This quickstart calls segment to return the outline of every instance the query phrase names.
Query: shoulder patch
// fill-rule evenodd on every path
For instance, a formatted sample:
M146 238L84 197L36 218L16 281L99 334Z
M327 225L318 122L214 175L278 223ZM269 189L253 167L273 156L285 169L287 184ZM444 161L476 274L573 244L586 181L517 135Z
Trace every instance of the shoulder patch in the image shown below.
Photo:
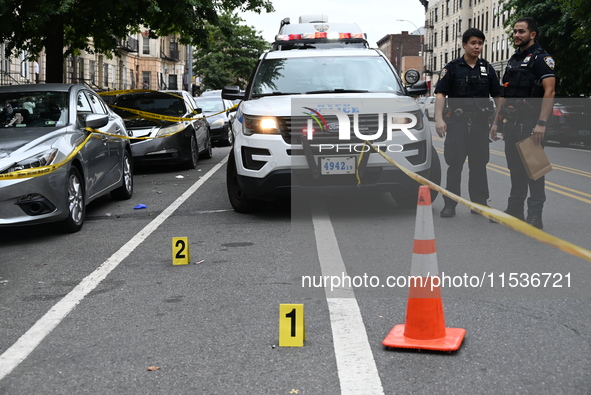
M443 68L440 74L440 77L441 79L444 78L448 71L445 67L444 70Z
M553 58L551 56L547 56L543 58L545 62L550 68L550 69L554 70L555 66L555 62Z

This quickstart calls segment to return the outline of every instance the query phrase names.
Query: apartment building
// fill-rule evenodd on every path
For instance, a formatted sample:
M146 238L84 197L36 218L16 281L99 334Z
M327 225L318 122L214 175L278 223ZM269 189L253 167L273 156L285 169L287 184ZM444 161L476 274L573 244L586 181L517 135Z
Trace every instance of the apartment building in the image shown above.
M465 30L471 27L475 27L483 31L486 37L485 43L481 57L488 60L501 77L507 62L514 51L510 37L505 30L504 24L508 17L508 13L502 11L502 6L498 0L434 0L428 1L420 0L426 7L424 58L424 72L426 80L432 80L432 89L438 81L441 69L450 61L458 57L463 53L462 44L462 35Z
M188 47L178 42L178 36L170 36L151 39L148 35L148 30L144 28L141 32L127 37L119 41L117 53L111 58L101 54L94 54L83 50L79 56L69 56L64 63L64 83L84 83L89 85L97 91L141 88L145 85L150 89L183 89L183 75L188 65ZM36 62L27 60L24 53L16 57L6 57L5 52L5 46L3 42L0 46L0 85L9 85L45 82L45 54L41 53Z

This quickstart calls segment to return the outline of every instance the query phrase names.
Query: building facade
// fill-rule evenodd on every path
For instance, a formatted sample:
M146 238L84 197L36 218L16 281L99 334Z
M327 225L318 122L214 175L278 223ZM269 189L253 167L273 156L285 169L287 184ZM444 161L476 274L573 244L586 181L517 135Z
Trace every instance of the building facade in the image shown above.
M79 56L69 56L64 62L64 83L84 83L98 91L128 89L138 89L144 87L155 90L164 89L183 89L183 76L188 65L188 47L178 42L178 36L170 36L153 39L149 38L147 29L142 29L141 33L131 35L119 41L118 49L111 59L101 54L93 54L83 50ZM6 57L5 52L5 46L3 42L0 46L0 85L9 85L45 82L45 54L41 53L36 61L29 61L23 53L17 57Z
M422 40L422 35L416 31L411 34L407 31L403 31L399 34L389 34L377 41L378 48L390 61L400 76L402 76L408 69L413 68L419 69L421 63L415 60L405 59L408 57L416 57L420 56ZM416 63L420 64L414 67Z
M420 2L426 6L424 61L424 72L427 80L432 80L432 88L437 83L442 68L450 61L462 55L462 35L465 30L472 27L482 30L486 37L485 43L481 57L489 61L500 77L514 50L511 39L504 28L504 24L510 14L503 11L499 0L434 0Z

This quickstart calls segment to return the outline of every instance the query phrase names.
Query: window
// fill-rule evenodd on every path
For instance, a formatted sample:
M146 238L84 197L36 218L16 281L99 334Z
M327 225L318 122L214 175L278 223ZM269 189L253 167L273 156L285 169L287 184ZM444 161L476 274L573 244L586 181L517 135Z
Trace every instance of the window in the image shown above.
M88 92L87 93L93 113L100 114L108 114L108 112L103 103L98 97L98 96L92 93Z
M437 32L434 32L434 47L437 47Z
M78 94L77 105L77 112L85 112L92 113L93 111L91 106L87 98L82 91Z
M109 66L108 64L104 64L104 68L103 66L104 72L104 86L107 86L108 88L109 80Z
M148 36L142 36L142 53L145 54L150 54L150 40Z
M151 73L148 71L143 71L142 74L142 89L150 89L151 85Z
M449 28L447 25L445 28L445 42L448 42L449 40Z
M89 63L89 75L90 83L93 85L95 85L96 81L95 80L95 62L94 60L90 60Z

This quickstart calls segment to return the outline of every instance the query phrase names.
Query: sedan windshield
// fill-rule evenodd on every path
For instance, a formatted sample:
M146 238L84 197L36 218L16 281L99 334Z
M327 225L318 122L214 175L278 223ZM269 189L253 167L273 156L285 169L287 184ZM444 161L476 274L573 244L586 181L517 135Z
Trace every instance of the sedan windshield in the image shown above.
M0 93L0 125L7 127L59 127L63 126L67 123L68 115L68 92L53 92L49 91L33 92L17 92L4 92Z
M400 92L401 88L392 69L382 57L356 57L350 56L344 57L334 56L332 57L317 57L270 59L264 60L260 66L253 82L253 97L273 95L319 93L374 92Z
M202 108L203 112L210 113L215 113L219 112L224 111L224 106L221 98L209 97L204 98L196 98L197 105Z

